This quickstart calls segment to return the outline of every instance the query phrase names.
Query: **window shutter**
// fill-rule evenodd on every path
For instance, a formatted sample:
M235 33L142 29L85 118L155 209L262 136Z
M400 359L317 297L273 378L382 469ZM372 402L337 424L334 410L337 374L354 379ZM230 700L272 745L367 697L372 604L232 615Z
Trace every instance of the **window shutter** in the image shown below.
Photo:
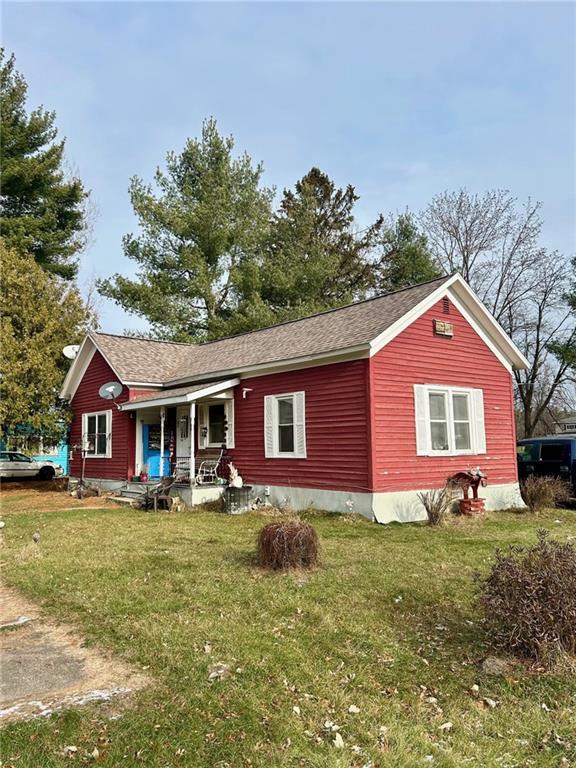
M294 444L295 456L299 458L306 458L306 444L305 421L305 392L296 392L294 395Z
M206 448L208 441L208 406L204 404L200 404L198 407L199 415L198 445L199 450Z
M414 385L415 420L416 440L416 451L417 455L428 455L429 451L429 447L427 411L427 393L425 385Z
M475 445L474 446L475 453L480 454L486 454L486 439L484 414L483 389L473 389L472 391Z
M225 400L225 414L227 423L226 442L226 447L232 450L235 446L234 419L234 400Z
M277 423L277 414L275 398L272 396L264 396L264 431L265 453L265 457L270 458L275 457L275 436L277 428L276 421Z

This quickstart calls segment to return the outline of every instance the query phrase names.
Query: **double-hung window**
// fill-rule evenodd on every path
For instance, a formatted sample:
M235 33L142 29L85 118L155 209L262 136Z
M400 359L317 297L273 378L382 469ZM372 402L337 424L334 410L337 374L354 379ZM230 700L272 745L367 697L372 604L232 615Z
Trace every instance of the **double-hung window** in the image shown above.
M305 392L295 392L279 395L265 396L264 401L265 441L265 456L269 458L306 458L305 409Z
M479 389L430 385L414 385L417 455L439 455L481 454L486 452L486 444L484 418L483 391Z
M108 410L94 413L87 413L83 414L83 446L87 457L102 458L110 458L112 454L112 411Z

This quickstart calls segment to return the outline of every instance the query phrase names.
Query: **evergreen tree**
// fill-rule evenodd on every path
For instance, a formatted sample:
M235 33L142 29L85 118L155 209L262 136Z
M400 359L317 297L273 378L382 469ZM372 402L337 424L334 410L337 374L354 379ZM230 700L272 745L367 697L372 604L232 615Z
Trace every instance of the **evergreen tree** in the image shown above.
M429 250L426 235L420 231L412 215L408 213L403 213L389 227L383 238L382 253L378 262L376 284L378 292L386 292L396 290L439 277L441 273L435 263Z
M118 274L97 284L101 293L115 301L127 310L149 320L153 337L184 341L201 340L227 334L228 322L238 308L242 293L253 293L250 282L258 278L256 260L269 225L272 191L260 186L263 169L260 165L254 167L246 152L237 158L233 157L234 139L220 136L214 119L203 122L201 138L188 140L181 154L168 153L165 171L157 168L154 189L137 177L132 178L130 189L131 201L141 228L140 236L126 235L123 242L125 254L138 265L137 279L129 279Z
M5 52L0 50L0 109L2 154L0 212L0 230L6 244L24 255L30 255L47 271L70 280L78 273L77 255L85 243L85 208L87 194L78 178L68 179L63 169L64 141L57 141L54 112L47 112L41 106L27 115L26 108L27 85L21 74L16 71L14 55L6 59Z
M271 231L263 257L261 273L261 299L276 318L281 320L302 315L351 302L364 297L373 285L374 278L372 257L385 231L384 219L380 215L373 224L359 233L355 226L354 207L359 198L352 186L338 189L331 179L317 168L312 168L295 186L294 190L285 190L278 210L273 218Z
M60 278L49 274L30 256L24 256L7 247L0 237L0 267L2 278L0 285L0 300L3 312L0 321L0 346L2 358L2 375L0 381L0 433L3 437L23 430L56 441L62 436L68 416L67 410L58 397L69 363L61 352L65 345L79 342L86 329L88 314L76 288Z

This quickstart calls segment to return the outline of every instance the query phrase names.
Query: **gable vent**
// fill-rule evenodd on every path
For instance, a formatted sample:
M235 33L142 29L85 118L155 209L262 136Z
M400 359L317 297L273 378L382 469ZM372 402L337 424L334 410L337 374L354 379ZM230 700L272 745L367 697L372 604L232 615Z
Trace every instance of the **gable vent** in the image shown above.
M444 297L442 300L442 312L445 314L450 314L450 303L448 297Z

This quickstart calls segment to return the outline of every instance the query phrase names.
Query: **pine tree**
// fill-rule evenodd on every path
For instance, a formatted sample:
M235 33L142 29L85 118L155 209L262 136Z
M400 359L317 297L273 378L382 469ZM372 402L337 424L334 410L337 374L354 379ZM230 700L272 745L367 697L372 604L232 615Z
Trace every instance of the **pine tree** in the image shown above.
M279 320L293 317L348 303L364 297L374 284L374 255L386 230L384 218L380 215L373 224L358 233L355 225L354 207L359 198L352 185L339 189L328 176L317 168L312 168L295 186L294 190L285 190L278 210L274 217L262 267L262 298Z
M253 293L250 282L258 279L257 257L269 225L272 191L260 186L263 169L260 165L254 167L248 154L233 157L234 139L220 135L214 119L203 122L201 138L188 140L181 154L172 152L167 155L166 170L157 169L154 189L135 176L130 185L131 201L141 228L141 235L126 235L123 242L125 254L138 265L137 279L129 279L118 274L97 284L101 293L117 302L128 311L148 319L152 336L183 341L201 340L228 333L228 321L237 310L242 293Z
M0 205L0 231L7 245L22 254L29 254L47 271L67 279L73 279L78 270L77 255L85 243L85 208L87 194L78 178L68 179L64 171L64 141L58 141L54 112L47 112L41 106L27 115L26 108L27 85L21 74L16 71L14 55L6 59L5 52L0 50L0 105L2 156Z
M378 292L386 292L396 290L439 277L441 273L434 261L429 249L426 235L420 231L413 216L408 213L404 213L391 223L383 238L382 249L377 268L376 287Z

